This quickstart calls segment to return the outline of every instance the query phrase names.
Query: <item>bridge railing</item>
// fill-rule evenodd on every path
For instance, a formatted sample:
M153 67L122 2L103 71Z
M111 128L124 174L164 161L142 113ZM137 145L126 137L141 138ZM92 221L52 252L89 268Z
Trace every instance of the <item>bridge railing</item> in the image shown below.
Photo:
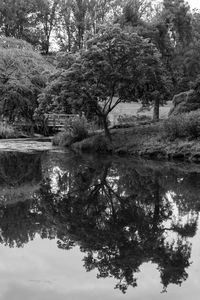
M46 125L50 128L57 129L59 130L60 129L64 128L65 125L67 120L79 117L79 115L77 114L58 114L52 113L54 114L45 114Z

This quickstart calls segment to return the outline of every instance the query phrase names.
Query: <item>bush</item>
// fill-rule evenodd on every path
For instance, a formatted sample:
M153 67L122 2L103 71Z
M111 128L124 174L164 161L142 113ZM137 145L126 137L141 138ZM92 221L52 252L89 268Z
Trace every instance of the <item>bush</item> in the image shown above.
M14 128L10 125L6 124L2 122L0 122L0 138L2 139L7 138L5 139L9 138L13 138L17 136L16 135Z
M65 147L69 146L74 143L82 140L88 137L89 136L88 129L88 125L87 121L85 117L75 117L77 118L72 117L74 118L69 118L66 122L65 126L64 127L64 131L59 133L55 136L54 137L52 141L53 145L58 146L65 146Z
M87 137L88 137L88 124L87 119L83 116L81 117L73 117L68 119L65 124L64 128L67 133L73 137L76 138L77 142L79 139L79 141Z
M66 147L71 145L72 143L72 136L68 134L65 130L65 132L61 132L55 135L52 140L52 144L55 146L61 146Z
M192 138L196 138L200 137L200 110L196 110L198 111L192 111L188 113L185 113L170 117L170 118L163 123L164 135L168 137L173 140L173 139L185 137Z
M112 146L111 144L104 135L96 134L98 135L95 135L78 143L73 145L73 149L87 152L107 153L109 153L113 151Z

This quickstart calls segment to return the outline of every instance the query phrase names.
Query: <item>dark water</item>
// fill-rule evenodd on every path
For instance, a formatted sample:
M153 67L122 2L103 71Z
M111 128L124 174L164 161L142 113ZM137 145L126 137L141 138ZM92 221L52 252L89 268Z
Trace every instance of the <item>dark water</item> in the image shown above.
M0 153L0 299L13 300L94 299L153 299L199 299L200 289L199 281L200 271L200 239L199 222L200 200L200 166L169 163L158 163L131 159L87 156L83 157L68 153L50 152L21 153L12 151Z

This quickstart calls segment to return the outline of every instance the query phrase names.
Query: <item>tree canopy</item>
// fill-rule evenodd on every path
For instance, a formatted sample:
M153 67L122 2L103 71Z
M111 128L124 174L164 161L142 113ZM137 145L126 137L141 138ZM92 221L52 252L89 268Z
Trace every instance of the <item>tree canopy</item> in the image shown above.
M108 136L107 121L107 116L113 109L117 105L121 102L142 100L143 101L153 101L153 98L159 96L156 94L164 94L166 90L165 77L164 75L165 71L160 59L160 55L153 43L148 40L141 37L136 33L129 34L124 31L117 25L109 27L103 28L95 37L88 41L87 49L80 54L72 65L59 73L52 79L51 83L40 97L42 105L45 100L50 104L49 97L52 103L56 99L57 102L66 112L69 106L74 108L79 107L88 114L91 107L95 113L103 122L105 131ZM66 56L66 64L68 67L68 60Z
M0 107L1 116L2 115L12 121L17 118L23 118L29 120L33 120L33 115L37 105L37 96L45 86L47 81L48 75L52 70L53 68L41 55L33 51L32 46L24 41L18 40L14 38L7 38L1 37L0 40Z

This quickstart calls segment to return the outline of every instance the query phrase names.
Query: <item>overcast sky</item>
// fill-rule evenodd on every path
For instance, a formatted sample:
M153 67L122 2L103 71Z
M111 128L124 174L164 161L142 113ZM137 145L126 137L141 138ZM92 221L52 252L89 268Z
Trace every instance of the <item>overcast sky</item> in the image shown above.
M192 9L195 8L199 8L200 10L200 0L187 0L187 1Z

